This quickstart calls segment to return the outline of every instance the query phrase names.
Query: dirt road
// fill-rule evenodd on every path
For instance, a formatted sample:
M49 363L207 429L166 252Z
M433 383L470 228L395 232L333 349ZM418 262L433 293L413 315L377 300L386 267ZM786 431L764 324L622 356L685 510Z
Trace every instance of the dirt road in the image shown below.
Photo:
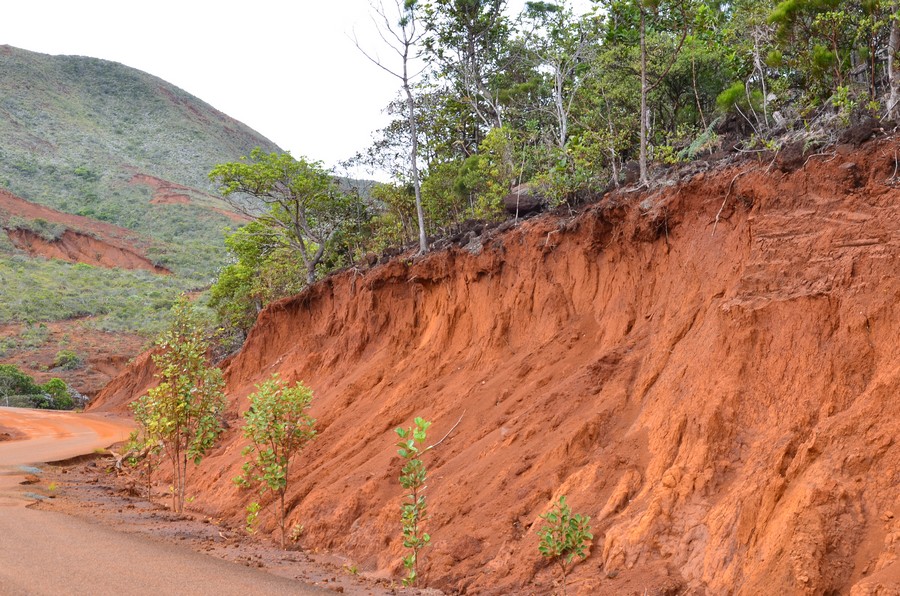
M328 591L213 558L172 544L122 532L58 513L28 508L33 499L23 481L37 471L30 466L88 453L126 438L130 431L127 421L96 415L0 408L0 426L17 430L24 436L18 440L0 442L0 595L85 594L97 595L158 594L223 595L236 594L322 594Z

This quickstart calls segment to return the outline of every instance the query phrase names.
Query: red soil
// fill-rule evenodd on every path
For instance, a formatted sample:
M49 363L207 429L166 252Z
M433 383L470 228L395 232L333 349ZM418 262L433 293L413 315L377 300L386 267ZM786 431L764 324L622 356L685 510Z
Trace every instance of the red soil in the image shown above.
M155 265L141 253L141 247L146 246L147 241L129 230L88 218L64 213L26 201L4 190L0 190L0 221L6 221L11 215L29 219L42 219L51 223L61 224L68 229L56 240L48 241L27 229L6 230L7 235L15 246L31 255L112 268L143 269L162 274L170 273L167 269Z
M172 194L157 194L151 201L152 204L190 204L190 198L186 195L174 193Z
M319 437L296 462L288 499L291 524L303 523L305 546L342 552L370 574L399 574L401 553L395 428L421 416L434 422L429 439L438 440L461 418L455 432L427 456L431 545L421 556L428 585L451 591L494 594L551 592L556 571L537 552L538 516L564 493L575 511L591 515L595 537L590 557L570 574L570 593L900 594L900 460L898 394L900 387L900 280L900 189L894 187L896 139L810 158L798 172L782 173L765 163L705 174L648 195L617 193L569 220L546 216L484 241L483 249L443 251L409 264L398 260L363 274L341 273L263 311L243 350L227 366L231 426L222 443L194 474L190 490L203 510L238 522L252 496L234 486L243 444L236 419L254 385L278 371L285 380L304 379L314 390ZM151 375L146 359L100 394L96 407L119 411L148 385Z
M15 246L31 255L109 268L141 269L160 274L170 274L166 268L155 265L147 258L126 247L118 246L73 230L66 230L60 238L49 241L27 229L7 230L8 236Z
M137 173L130 180L130 184L142 184L150 187L154 193L151 203L160 205L173 204L188 204L192 203L191 197L195 195L202 198L219 202L221 198L182 185L142 173ZM226 209L200 204L200 206L225 216L240 224L247 223L250 219L242 215Z
M14 364L42 384L54 377L62 378L66 383L85 395L94 396L126 368L132 355L138 353L146 343L146 339L138 335L120 332L110 333L98 331L88 325L89 319L76 319L45 323L49 332L45 343L40 346L9 351L2 359L3 363ZM63 349L72 350L84 359L83 365L73 370L52 369L57 353ZM24 330L21 324L0 325L0 337L17 337Z

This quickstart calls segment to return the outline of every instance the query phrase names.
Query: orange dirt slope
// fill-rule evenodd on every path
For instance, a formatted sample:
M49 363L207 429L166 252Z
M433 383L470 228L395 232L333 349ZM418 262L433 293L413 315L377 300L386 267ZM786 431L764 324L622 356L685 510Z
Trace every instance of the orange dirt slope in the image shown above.
M421 416L434 422L429 438L437 441L461 418L455 432L427 456L430 547L421 555L427 585L450 591L491 594L551 593L557 570L542 561L537 551L539 515L564 493L575 511L591 515L595 536L590 556L570 574L569 593L864 594L900 593L900 444L900 349L900 280L900 187L894 187L896 138L810 158L800 170L784 173L764 162L703 174L646 195L615 193L573 218L541 217L467 248L435 253L413 263L395 261L362 274L346 272L263 311L243 350L226 368L232 421L224 441L193 475L194 505L238 521L253 495L234 486L243 447L236 418L252 388L275 371L289 381L304 379L314 390L319 437L296 462L289 496L290 524L303 524L303 546L342 552L367 573L399 575L401 553L395 428ZM94 407L115 409L147 387L147 360L101 394Z
M109 268L142 269L162 274L170 273L166 268L153 264L142 252L148 241L129 230L85 217L60 212L25 200L0 188L0 224L14 216L30 219L42 219L48 222L60 224L67 228L60 238L49 241L28 229L3 230L15 246L31 255Z

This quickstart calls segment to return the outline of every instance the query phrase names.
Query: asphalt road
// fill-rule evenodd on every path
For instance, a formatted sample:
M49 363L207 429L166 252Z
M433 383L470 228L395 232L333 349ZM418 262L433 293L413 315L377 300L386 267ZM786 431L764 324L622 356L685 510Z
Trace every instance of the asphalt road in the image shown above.
M85 454L126 438L131 430L127 421L97 415L0 408L0 426L15 428L26 435L22 440L0 442L0 596L37 595L196 595L200 596L308 594L331 593L326 590L271 575L261 571L198 553L188 549L142 536L130 534L55 512L28 508L27 486L20 485L30 466Z

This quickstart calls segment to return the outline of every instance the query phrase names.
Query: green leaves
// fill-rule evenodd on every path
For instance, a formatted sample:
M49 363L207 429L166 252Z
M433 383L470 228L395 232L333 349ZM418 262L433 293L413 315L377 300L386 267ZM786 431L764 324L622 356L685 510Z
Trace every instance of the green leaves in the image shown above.
M209 365L206 357L209 347L202 322L185 297L181 297L172 309L172 321L168 329L156 342L157 351L152 357L157 369L158 385L131 404L135 419L141 428L143 439L148 444L160 443L172 465L175 484L173 494L173 509L180 513L183 509L185 498L185 487L188 459L197 466L217 440L222 429L218 414L224 408L223 381L221 370Z
M586 559L586 548L594 537L590 531L590 517L572 513L564 494L548 513L540 516L547 523L538 530L540 541L538 549L542 556L558 563L561 567L563 578L563 589L565 593L565 581L568 568L576 558Z
M408 429L398 428L394 430L401 440L396 444L400 456L405 460L399 480L402 487L409 491L401 505L401 515L403 544L404 548L412 549L412 553L403 559L403 563L409 574L403 581L404 585L416 585L418 578L418 552L430 542L430 535L421 531L421 524L426 520L427 506L424 492L427 475L425 466L419 457L432 447L422 448L426 438L426 432L431 423L418 416L414 421L415 426Z
M258 485L261 494L271 490L280 496L279 518L282 549L285 545L285 510L284 497L288 484L291 459L316 437L315 422L306 412L310 407L313 395L311 390L299 381L291 388L276 373L268 380L257 386L257 391L249 396L251 406L244 414L243 436L251 441L243 451L244 456L254 456L243 465L243 475L234 481L243 486Z
M307 271L307 284L315 280L316 267L322 259L327 247L351 213L352 207L349 196L341 191L334 177L324 169L320 162L294 158L288 153L266 153L257 147L251 152L249 159L217 165L209 174L210 180L218 184L220 190L238 211L264 225L268 237L282 239L287 247L301 257ZM265 204L261 210L258 203L247 202L246 194Z

